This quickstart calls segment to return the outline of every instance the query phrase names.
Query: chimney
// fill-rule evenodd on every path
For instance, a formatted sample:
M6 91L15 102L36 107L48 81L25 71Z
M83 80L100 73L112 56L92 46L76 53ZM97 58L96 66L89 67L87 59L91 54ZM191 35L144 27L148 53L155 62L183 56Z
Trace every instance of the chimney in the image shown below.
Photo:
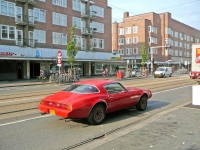
M124 18L130 17L129 16L129 12L124 12Z

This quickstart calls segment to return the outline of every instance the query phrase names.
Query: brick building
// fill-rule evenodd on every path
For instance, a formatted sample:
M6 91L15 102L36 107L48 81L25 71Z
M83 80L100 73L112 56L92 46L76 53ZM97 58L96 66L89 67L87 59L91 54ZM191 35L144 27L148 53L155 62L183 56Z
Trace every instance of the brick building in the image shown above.
M73 25L75 25L75 32L74 41L79 51L76 57L76 61L75 66L82 70L82 75L92 75L101 73L103 65L108 65L112 68L115 61L111 61L112 52L111 37L112 39L111 30L112 23L111 20L111 8L107 6L107 0L101 1L97 0L21 0L0 0L0 80L11 79L30 78L38 76L40 69L47 70L57 70L58 68L56 64L58 50L62 51L62 70L66 70L68 65L67 60L66 46L70 38L70 30Z
M136 65L140 67L141 63L142 43L145 43L149 59L151 58L151 47L155 47L152 49L155 65L174 65L175 69L178 69L181 65L187 68L189 68L188 64L191 64L191 43L200 43L200 31L189 26L176 20L171 17L171 13L163 13L159 14L152 12L133 16L129 16L128 12L124 13L123 21L119 23L115 22L112 25L112 50L119 53L123 58L123 60L128 60L133 66ZM171 46L171 48L167 48L163 47L167 44ZM187 66L184 65L187 64Z

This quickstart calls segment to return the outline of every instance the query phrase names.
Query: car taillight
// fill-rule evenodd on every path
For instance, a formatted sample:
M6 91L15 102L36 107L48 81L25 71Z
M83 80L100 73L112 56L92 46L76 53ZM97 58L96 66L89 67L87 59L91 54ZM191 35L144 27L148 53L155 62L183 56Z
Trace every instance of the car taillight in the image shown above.
M72 110L72 106L70 104L66 104L56 103L56 107L69 110L71 111Z

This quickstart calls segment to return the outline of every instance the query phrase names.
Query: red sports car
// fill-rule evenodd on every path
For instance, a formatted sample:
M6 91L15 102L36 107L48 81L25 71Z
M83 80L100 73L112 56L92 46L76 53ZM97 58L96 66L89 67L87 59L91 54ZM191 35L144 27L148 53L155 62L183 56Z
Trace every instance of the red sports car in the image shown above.
M147 104L147 100L152 97L152 93L149 89L134 88L128 87L126 88L118 82L113 80L85 80L73 84L68 87L62 91L59 92L53 95L47 96L46 98L42 99L38 107L41 112L45 114L51 114L65 118L87 118L89 123L94 125L95 124L100 124L104 120L105 114L119 110L135 106L140 111L146 110Z

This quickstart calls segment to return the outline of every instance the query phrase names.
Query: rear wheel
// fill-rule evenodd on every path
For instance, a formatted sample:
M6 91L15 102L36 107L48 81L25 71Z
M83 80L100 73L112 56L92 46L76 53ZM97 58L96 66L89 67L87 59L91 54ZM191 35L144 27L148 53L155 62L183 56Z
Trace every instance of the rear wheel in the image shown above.
M144 94L140 99L137 105L136 106L137 110L142 111L144 111L146 109L147 105L147 98Z
M88 122L92 125L96 125L101 124L105 117L105 108L102 104L98 104L94 106L92 110L87 119L88 119Z

